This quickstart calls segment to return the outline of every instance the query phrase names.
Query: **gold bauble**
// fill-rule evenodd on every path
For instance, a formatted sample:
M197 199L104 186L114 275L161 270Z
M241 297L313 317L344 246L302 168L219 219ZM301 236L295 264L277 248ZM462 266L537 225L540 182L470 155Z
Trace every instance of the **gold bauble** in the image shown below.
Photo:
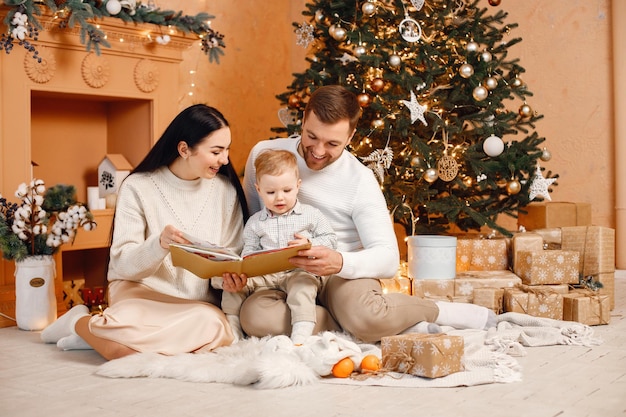
M436 169L432 168L429 168L424 172L423 176L424 180L430 183L432 183L436 181L438 177L438 173Z
M288 106L294 108L296 108L300 106L301 102L301 100L299 96L295 94L293 94L289 96L288 102Z
M395 68L399 67L402 63L401 57L396 54L392 54L394 55L389 56L388 61L389 65L394 68Z
M383 127L384 127L385 123L383 119L377 118L378 119L374 119L371 123L371 127L375 129L379 129Z
M344 41L347 37L347 30L344 28L338 25L332 25L329 29L329 33L334 40L339 41Z
M367 1L367 2L363 4L361 8L364 15L369 16L367 17L374 15L376 12L376 6L373 2Z
M370 105L371 99L369 95L365 93L362 93L357 96L357 100L361 108L364 108Z
M524 118L529 118L532 116L533 112L532 108L527 104L525 102L519 109L519 115Z
M487 89L483 86L482 85L478 85L473 91L473 96L476 101L481 101L487 98L489 93Z
M544 147L542 151L542 155L540 157L541 160L545 162L549 161L550 160L552 156L550 151L546 148Z
M496 89L498 85L498 83L497 78L489 76L491 77L487 77L484 81L484 83L488 90L492 90L491 91Z
M508 194L513 195L518 194L521 190L521 186L520 182L516 179L513 179L506 184L506 189L508 193Z
M377 93L383 90L385 85L385 81L381 78L374 78L370 83L370 87L372 91Z
M502 0L488 0L488 3L492 6L496 6L500 5L501 1Z

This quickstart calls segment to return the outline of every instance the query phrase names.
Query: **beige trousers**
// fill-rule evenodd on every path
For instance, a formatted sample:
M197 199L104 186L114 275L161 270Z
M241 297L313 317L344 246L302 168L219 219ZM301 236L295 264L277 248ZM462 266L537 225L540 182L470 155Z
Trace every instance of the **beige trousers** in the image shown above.
M383 294L380 283L377 279L366 278L350 280L331 275L318 296L319 305L316 310L317 318L314 333L326 330L343 330L366 342L377 342L384 336L395 335L421 321L434 322L439 314L438 308L434 302L404 294L397 293ZM244 331L251 336L262 337L268 335L290 334L291 328L290 312L285 302L285 294L278 290L268 290L253 294L243 303L240 313L240 320Z

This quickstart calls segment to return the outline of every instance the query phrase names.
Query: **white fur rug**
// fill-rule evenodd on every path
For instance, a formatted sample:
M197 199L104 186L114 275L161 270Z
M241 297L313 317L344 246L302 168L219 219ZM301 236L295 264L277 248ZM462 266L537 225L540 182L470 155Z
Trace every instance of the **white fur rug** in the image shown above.
M464 370L444 377L432 379L397 373L387 372L366 377L355 373L353 378L334 378L330 375L333 364L345 357L350 357L358 364L363 356L370 354L382 355L378 345L357 343L347 335L328 332L310 337L304 345L296 348L287 336L245 339L236 344L218 349L210 353L167 356L150 353L140 353L105 363L97 369L96 374L113 378L149 377L154 378L171 378L185 381L229 383L239 385L248 385L261 389L272 389L290 386L323 383L409 387L446 387L469 386L492 383L508 383L522 380L521 368L514 356L525 356L525 347L556 345L577 345L586 346L599 345L601 341L593 337L593 328L578 323L539 318L517 313L506 313L499 316L498 326L487 331L443 329L449 334L463 336L465 341Z

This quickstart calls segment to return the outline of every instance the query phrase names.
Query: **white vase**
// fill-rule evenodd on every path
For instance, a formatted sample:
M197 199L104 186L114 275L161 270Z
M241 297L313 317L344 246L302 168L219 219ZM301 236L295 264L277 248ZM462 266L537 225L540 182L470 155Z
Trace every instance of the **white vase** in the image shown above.
M54 282L56 274L55 262L52 256L47 255L31 256L15 263L16 311L16 319L18 328L24 330L42 330L55 320L57 316L57 311Z

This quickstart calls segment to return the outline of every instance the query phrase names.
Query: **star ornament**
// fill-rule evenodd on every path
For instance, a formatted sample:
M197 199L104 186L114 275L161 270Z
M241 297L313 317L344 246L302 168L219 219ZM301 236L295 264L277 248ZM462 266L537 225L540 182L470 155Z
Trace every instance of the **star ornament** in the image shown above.
M424 116L427 106L419 104L413 91L411 91L411 100L409 101L405 100L401 100L404 105L409 108L411 116L411 122L412 124L419 119L425 126L429 126Z
M547 179L543 177L543 175L539 166L537 166L536 169L535 174L529 188L529 198L532 202L537 196L543 196L546 200L551 201L548 189L558 178L551 178Z

